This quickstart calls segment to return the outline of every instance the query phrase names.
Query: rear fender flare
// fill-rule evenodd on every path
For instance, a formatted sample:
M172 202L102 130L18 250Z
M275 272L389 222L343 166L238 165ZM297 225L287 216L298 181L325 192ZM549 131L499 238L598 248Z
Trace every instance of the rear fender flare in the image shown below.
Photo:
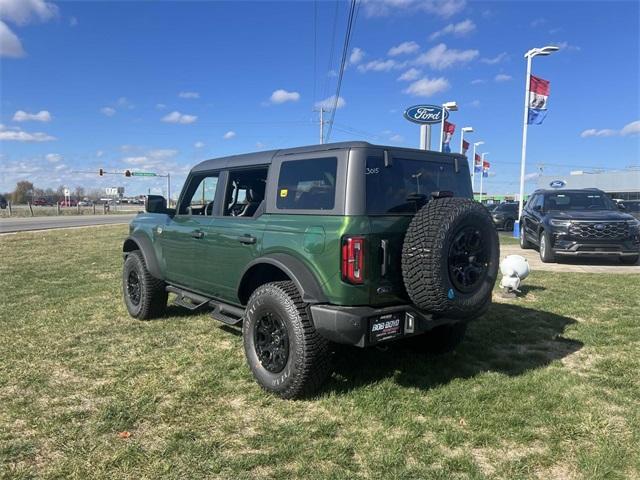
M123 252L125 259L130 251L138 250L142 253L145 263L150 274L157 279L163 279L159 263L156 256L151 240L146 235L140 234L133 234L126 238L123 245Z
M257 265L264 264L275 266L281 270L294 282L300 293L303 302L311 304L328 303L328 300L315 276L304 263L292 256L287 254L270 254L254 260L247 265L242 274L237 290L239 296L250 275L251 269Z

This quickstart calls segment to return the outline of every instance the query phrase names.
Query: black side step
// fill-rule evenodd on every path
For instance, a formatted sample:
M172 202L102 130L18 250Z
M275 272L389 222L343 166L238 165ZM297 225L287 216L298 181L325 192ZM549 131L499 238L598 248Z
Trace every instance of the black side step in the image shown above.
M242 318L244 314L244 310L239 308L228 306L229 305L216 304L214 310L211 314L212 318L216 320L231 326L236 326L242 322Z
M166 287L166 291L173 293L177 295L174 304L188 309L192 312L208 306L215 308L211 314L212 318L216 320L231 326L235 326L241 323L244 315L244 309L223 303L183 289L169 285Z

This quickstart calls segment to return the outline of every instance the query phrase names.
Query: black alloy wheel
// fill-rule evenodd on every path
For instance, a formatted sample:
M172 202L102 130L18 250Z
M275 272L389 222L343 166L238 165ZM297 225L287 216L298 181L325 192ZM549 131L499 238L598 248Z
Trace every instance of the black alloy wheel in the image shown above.
M286 366L289 356L289 339L287 330L285 324L279 316L267 311L266 313L257 320L254 332L254 338L256 353L260 362L265 369L272 373L277 373L282 371Z
M141 289L140 280L138 274L135 270L129 272L126 283L126 289L128 297L132 304L136 306L139 305L141 296Z
M450 247L448 257L448 266L450 279L455 288L460 292L467 293L474 291L484 280L487 274L489 253L480 230L471 226L464 226L455 235Z

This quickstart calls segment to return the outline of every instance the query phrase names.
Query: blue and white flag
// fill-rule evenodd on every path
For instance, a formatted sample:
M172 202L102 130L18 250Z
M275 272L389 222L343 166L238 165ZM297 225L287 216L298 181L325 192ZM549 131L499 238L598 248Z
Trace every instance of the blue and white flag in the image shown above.
M530 74L529 102L528 117L528 124L533 124L537 125L541 124L546 116L548 99L550 91L550 82Z

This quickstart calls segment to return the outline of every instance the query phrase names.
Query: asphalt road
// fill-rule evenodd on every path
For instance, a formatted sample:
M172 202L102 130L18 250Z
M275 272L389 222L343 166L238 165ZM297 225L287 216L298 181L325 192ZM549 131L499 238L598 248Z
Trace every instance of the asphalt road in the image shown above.
M134 218L135 214L115 214L111 215L92 215L70 216L35 217L15 218L0 218L0 233L7 233L24 231L41 230L60 228L81 227L85 226L102 225L125 224L130 222Z

